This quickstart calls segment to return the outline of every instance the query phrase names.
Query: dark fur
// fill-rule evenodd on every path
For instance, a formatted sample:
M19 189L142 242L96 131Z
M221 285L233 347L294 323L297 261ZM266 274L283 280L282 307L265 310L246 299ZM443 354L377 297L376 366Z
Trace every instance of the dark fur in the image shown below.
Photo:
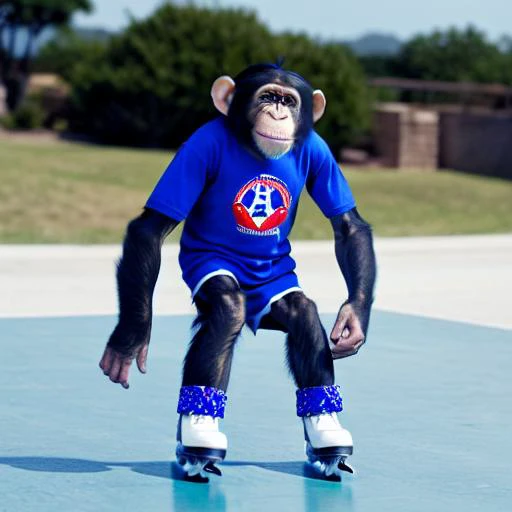
M127 357L132 357L142 344L149 341L152 321L152 298L161 263L161 247L165 238L179 222L147 208L144 213L129 224L117 273L120 315L118 324L111 336L108 345ZM217 276L205 282L194 299L199 313L193 325L196 329L184 362L183 373L183 385L205 385L227 390L235 343L245 322L245 297L234 280L227 276ZM270 313L262 321L260 328L278 329L287 333L287 357L289 368L299 388L334 384L333 362L326 333L321 324L315 304L300 292L292 292L273 304ZM336 256L349 290L349 301L358 315L365 335L368 329L376 271L371 229L355 209L331 219L335 235ZM228 123L244 144L255 147L251 134L252 126L248 114L256 90L269 82L293 87L299 92L302 101L297 136L299 144L312 128L312 88L303 78L292 72L285 71L276 65L256 65L246 69L235 78L236 92L229 110Z
M152 298L161 263L161 247L166 236L177 226L178 222L155 211L146 209L141 215L129 223L123 245L123 255L118 264L117 273L119 308L120 312L118 323L109 340L108 345L127 357L132 357L139 346L150 339L152 319Z
M193 325L198 329L193 337L184 362L183 379L182 386L197 385L210 386L227 390L235 343L245 322L245 299L236 282L230 276L216 276L205 282L194 299L199 313ZM333 384L334 380L333 362L326 333L321 324L315 304L301 292L292 292L272 305L271 312L265 319L265 325L269 328L271 319L273 327L287 332L287 360L290 369L298 388Z
M313 126L313 107L312 100L313 88L301 76L290 71L283 70L279 66L271 64L258 64L247 68L235 77L236 90L228 112L228 122L234 133L238 135L242 143L258 151L252 139L251 132L254 121L250 119L249 112L256 91L265 84L274 83L295 88L301 97L301 105L296 134L296 143L300 144L308 134Z
M335 250L337 261L347 284L349 295L348 301L353 307L360 320L363 331L366 336L369 323L371 306L373 302L373 292L376 275L376 264L371 227L359 214L356 208L333 218L331 220L335 236Z
M228 385L235 343L238 336L245 322L245 298L238 285L230 276L214 276L203 284L195 297L195 303L198 310L198 315L194 323L197 330L190 343L189 349L184 361L182 386L194 385L209 386L221 389L225 391Z
M123 257L119 263L117 272L120 310L119 322L109 341L109 346L130 358L139 346L150 339L152 318L152 297L161 262L161 247L164 239L179 222L148 209L129 224L124 242ZM194 323L197 329L184 362L183 385L203 385L227 389L236 340L245 322L245 297L234 280L227 276L218 276L209 280L202 286L195 299L198 315ZM333 384L334 379L333 363L325 331L321 324L315 304L300 292L292 292L273 304L270 313L262 320L261 328L278 329L287 333L287 358L289 367L298 388ZM331 220L335 235L336 256L349 290L349 300L359 316L365 334L368 327L376 270L370 227L354 209Z
M282 326L284 331L288 333L286 345L288 366L298 388L329 385L334 384L334 370L332 357L326 333L321 323L315 303L300 292L292 292L271 305L271 317Z

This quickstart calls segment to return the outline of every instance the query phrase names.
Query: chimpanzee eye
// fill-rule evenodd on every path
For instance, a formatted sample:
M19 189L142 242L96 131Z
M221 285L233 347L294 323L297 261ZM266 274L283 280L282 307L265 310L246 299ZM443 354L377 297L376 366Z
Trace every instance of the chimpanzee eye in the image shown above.
M296 107L297 103L296 99L291 95L282 95L278 93L274 92L265 92L258 97L259 101L263 103L279 103L284 106L289 107Z
M259 100L263 102L267 102L271 103L275 102L275 94L267 92L260 95Z
M282 99L282 103L284 106L291 107L295 107L296 105L296 101L294 97L290 95L285 95Z

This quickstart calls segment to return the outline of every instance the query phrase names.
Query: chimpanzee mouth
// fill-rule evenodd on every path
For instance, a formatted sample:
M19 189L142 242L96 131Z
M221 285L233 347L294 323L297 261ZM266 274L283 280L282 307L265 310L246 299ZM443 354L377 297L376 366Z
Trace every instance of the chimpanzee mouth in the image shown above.
M272 135L262 133L256 130L256 134L264 138L279 142L293 142L293 139Z

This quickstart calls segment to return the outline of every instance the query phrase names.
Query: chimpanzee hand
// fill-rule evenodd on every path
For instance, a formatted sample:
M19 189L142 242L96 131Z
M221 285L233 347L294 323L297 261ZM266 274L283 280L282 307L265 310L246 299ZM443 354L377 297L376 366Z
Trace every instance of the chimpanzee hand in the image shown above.
M145 329L137 332L125 330L118 324L113 332L105 349L99 365L105 375L109 377L112 382L121 384L126 389L130 388L128 380L131 364L135 358L138 368L141 373L146 373L146 362L147 358L150 334L150 329Z
M330 338L334 345L331 350L333 359L345 358L356 354L364 343L369 320L369 314L364 307L347 301L342 305L331 333Z

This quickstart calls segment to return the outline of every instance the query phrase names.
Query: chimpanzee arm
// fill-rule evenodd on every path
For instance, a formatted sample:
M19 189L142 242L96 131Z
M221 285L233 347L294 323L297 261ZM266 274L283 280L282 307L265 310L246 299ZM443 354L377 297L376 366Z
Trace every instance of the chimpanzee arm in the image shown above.
M335 236L335 251L337 260L346 282L349 295L348 299L342 306L331 334L331 339L335 345L332 350L334 359L355 354L363 344L366 337L370 316L370 312L373 300L373 293L376 276L376 265L371 228L358 213L358 209L354 208L344 214L333 217L331 221Z
M123 255L118 265L117 274L119 305L119 316L118 323L108 341L100 366L113 382L119 382L127 389L129 369L133 359L137 358L138 369L144 373L152 322L152 303L153 293L159 272L161 260L161 247L166 237L180 222L147 208L142 214L128 224L123 246Z

